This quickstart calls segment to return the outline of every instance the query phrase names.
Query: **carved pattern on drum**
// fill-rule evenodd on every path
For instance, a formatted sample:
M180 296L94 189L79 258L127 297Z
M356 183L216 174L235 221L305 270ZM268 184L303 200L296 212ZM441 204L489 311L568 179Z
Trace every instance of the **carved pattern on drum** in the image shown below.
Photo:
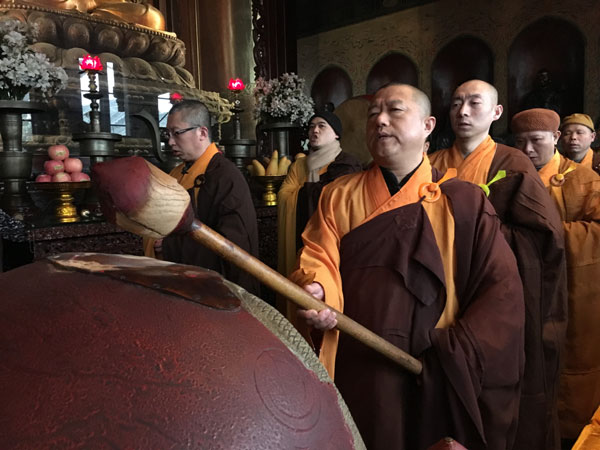
M295 354L305 367L312 371L321 382L331 384L337 393L338 403L346 423L354 439L354 448L358 450L365 449L364 443L347 407L340 394L323 366L310 346L289 321L274 308L235 284L224 279L224 282L236 295L242 302L242 308L247 311L272 333L280 339L291 352Z
M285 353L281 350L271 349L262 352L257 358L254 370L255 387L264 405L278 422L295 431L307 432L314 428L320 420L321 412L321 401L315 386L316 379L312 379L306 376L303 368L294 368L302 365L289 353ZM278 377L282 373L293 373L297 377Z

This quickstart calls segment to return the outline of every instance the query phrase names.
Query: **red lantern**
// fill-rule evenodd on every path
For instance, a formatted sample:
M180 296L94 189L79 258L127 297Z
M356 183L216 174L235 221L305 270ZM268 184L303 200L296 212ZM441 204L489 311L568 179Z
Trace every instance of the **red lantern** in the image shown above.
M228 89L232 91L239 91L244 90L245 86L243 82L240 78L236 78L236 79L231 78L229 81Z
M83 59L80 65L80 69L84 71L93 71L98 72L103 70L103 66L101 62L99 57L97 56L92 57L92 56L88 54Z
M171 94L170 99L173 102L175 102L183 100L183 96L179 93L177 92L175 92Z

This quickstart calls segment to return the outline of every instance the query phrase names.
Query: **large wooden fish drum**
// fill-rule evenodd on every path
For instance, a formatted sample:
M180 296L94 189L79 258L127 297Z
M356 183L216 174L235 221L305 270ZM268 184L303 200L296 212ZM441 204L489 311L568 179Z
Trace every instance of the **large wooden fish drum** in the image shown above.
M284 449L288 448L321 449L365 448L341 397L307 344L281 315L265 303L214 273L191 266L177 265L140 257L94 254L63 254L0 274L0 449Z

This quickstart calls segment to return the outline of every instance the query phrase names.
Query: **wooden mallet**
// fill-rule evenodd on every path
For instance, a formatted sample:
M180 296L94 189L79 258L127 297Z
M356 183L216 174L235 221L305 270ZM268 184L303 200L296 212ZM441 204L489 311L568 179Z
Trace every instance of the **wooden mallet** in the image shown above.
M301 308L320 311L328 307L323 302L316 299L304 290L199 221L194 218L189 194L175 179L140 157L128 157L95 164L92 169L92 180L97 190L104 215L109 221L126 230L139 235L157 239L161 239L172 233L187 233L195 240L255 277L264 284L287 298ZM340 312L330 308L337 313L337 328L390 359L414 374L420 374L422 366L419 361Z

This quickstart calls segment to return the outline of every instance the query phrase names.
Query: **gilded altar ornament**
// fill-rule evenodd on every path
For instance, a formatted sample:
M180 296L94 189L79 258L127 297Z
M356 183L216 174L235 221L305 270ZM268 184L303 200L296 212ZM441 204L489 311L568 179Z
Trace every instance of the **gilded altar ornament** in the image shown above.
M100 18L122 22L144 27L154 30L162 31L166 31L166 25L164 17L160 11L152 6L141 0L34 0L21 0L15 2L17 3L37 5L51 9L77 11L81 13L86 13Z

